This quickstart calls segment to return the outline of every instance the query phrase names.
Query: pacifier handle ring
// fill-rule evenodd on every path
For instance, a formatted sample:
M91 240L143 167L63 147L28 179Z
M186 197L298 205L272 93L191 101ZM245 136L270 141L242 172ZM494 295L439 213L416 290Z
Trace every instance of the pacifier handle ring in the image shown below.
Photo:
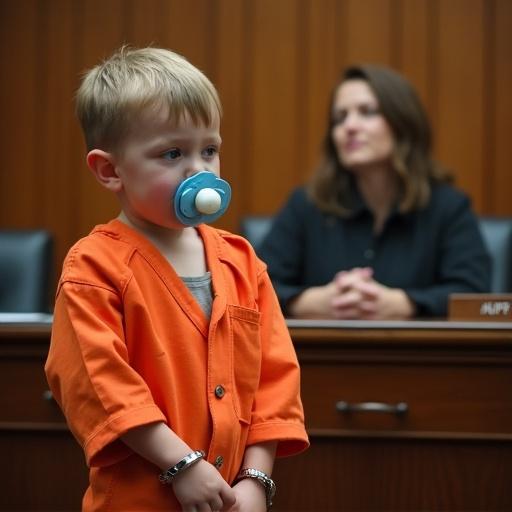
M217 213L221 207L222 203L222 199L219 193L215 189L211 188L201 188L197 193L194 200L195 207L197 211L203 214L209 215Z

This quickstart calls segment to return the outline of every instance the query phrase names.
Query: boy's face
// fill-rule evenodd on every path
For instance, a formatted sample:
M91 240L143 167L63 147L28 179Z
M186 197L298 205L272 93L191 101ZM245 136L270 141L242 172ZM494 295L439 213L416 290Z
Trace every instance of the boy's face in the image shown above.
M219 176L220 170L219 152L221 143L219 115L214 117L211 125L195 124L187 113L178 124L170 122L165 109L146 111L139 116L115 159L115 169L122 185L119 195L124 212L132 222L140 227L161 227L175 229L183 228L182 224L176 219L172 200L179 184L185 179L202 170L207 170Z

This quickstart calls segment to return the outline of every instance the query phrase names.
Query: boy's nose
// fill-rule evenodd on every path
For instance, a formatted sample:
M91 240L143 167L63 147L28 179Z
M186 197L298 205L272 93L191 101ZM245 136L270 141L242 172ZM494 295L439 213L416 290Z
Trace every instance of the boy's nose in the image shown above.
M209 170L205 165L203 161L199 159L193 159L187 167L185 174L186 178L187 178L194 175L201 171L209 171Z

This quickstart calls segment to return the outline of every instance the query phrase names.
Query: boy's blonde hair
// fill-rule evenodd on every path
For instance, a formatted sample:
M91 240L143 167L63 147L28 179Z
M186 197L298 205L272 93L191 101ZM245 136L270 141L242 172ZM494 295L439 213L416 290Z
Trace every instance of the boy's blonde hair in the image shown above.
M194 122L210 125L214 117L221 114L221 105L216 89L207 77L183 57L169 50L151 47L138 49L123 46L109 58L86 73L76 95L77 114L81 124L88 151L95 148L111 151L118 149L121 141L126 135L136 115L146 108L168 108L170 119L178 123L184 114L189 114Z

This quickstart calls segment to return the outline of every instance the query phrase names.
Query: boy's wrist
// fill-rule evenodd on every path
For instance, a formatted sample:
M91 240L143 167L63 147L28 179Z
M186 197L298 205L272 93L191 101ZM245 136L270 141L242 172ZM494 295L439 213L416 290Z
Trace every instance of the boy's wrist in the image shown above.
M167 484L171 483L174 478L180 473L187 469L204 458L205 452L199 450L190 453L184 457L175 464L159 475L159 479L162 484Z
M252 468L244 468L240 470L240 471L234 482L234 485L240 481L244 479L253 479L257 481L265 490L266 501L267 511L272 507L272 501L275 495L276 491L276 487L275 483L267 474L262 471Z

